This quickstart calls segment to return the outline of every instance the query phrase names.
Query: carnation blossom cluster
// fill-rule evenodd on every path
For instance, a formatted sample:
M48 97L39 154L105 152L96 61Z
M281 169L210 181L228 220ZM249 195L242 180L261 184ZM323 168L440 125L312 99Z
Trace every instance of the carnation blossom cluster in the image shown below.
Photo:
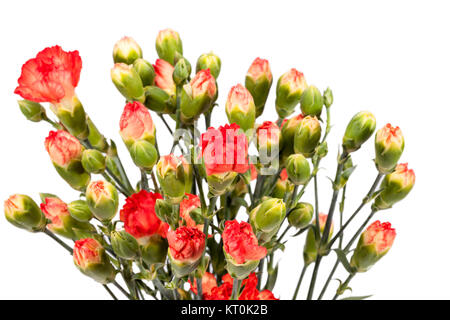
M376 131L376 118L370 111L361 111L350 119L344 132L336 133L341 140L330 202L318 194L317 176L322 174L320 162L328 153L327 143L331 138L333 94L329 88L322 91L307 82L304 74L294 67L281 74L274 86L276 101L268 100L274 77L268 60L257 57L229 89L224 105L219 104L218 78L221 70L221 59L212 52L201 54L194 65L185 56L180 35L174 30L166 29L159 32L156 38L157 61L146 61L139 43L130 37L123 37L113 47L112 81L122 98L121 109L110 108L117 116L117 130L128 153L119 155L116 142L103 136L100 129L105 125L90 118L75 91L80 79L82 60L78 51L65 51L59 46L46 48L24 64L14 93L22 97L19 103L20 110L29 121L46 123L53 127L43 142L51 164L65 183L74 190L73 201L66 202L54 194L40 193L41 203L24 194L13 194L4 204L5 219L14 226L31 232L48 235L72 255L74 265L84 275L103 285L111 297L113 285L127 299L142 300L148 297L159 300L278 300L291 294L294 301L304 289L307 299L340 298L356 275L367 272L393 247L397 232L389 222L372 221L377 212L393 208L409 194L415 183L415 172L400 160L406 143L399 127L387 124ZM371 142L375 145L374 182L366 187L368 191L355 211L345 201L345 190L351 191L353 173L358 172L351 156L362 148L366 149ZM303 239L302 263L292 266L299 274L291 273L292 293L288 284L282 284L275 289L285 243L299 238ZM321 261L334 258L333 250L339 253L334 267L325 281L319 280ZM279 118L275 121L264 120L264 110L274 108ZM303 196L312 183L315 191L313 203L306 202ZM131 157L133 168L124 168L120 157ZM160 117L165 127L156 127L154 117ZM358 228L356 215L366 217ZM338 287L329 281L335 277L341 279ZM350 225L355 226L356 233L348 236ZM47 103L54 116L48 115L46 106L40 103ZM334 274L342 264L346 272ZM307 281L305 275L308 268L313 268ZM257 154L249 154L253 143ZM138 181L131 173L140 172Z

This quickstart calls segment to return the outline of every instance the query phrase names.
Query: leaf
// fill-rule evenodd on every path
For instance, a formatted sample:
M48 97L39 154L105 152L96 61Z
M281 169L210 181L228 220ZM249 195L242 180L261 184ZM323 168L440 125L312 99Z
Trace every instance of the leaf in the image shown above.
M344 251L340 249L334 249L334 250L336 253L339 260L347 271L350 273L354 273L355 271L353 267L352 268L348 260Z
M297 233L292 236L293 237L295 237L301 234L306 231L310 228L313 228L314 230L315 226L311 224L309 225L304 228L300 229Z
M365 296L352 296L340 299L341 300L364 300L373 296L374 295L367 295Z

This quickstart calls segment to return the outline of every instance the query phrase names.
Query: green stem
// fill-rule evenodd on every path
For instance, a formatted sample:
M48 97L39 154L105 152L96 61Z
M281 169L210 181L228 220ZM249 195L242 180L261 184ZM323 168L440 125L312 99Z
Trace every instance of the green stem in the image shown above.
M149 191L149 187L147 175L144 169L141 169L141 185L142 189L147 190L145 191Z
M328 277L324 286L322 289L318 298L318 300L321 300L323 297L333 276L335 272L336 271L339 264L339 260L337 259L329 276Z
M358 208L356 210L352 215L340 229L339 231L330 242L328 245L329 249L337 239L340 238L344 231L350 223L362 209L370 200L383 175L383 174L379 173L376 178L370 189Z
M158 114L158 115L162 120L168 130L173 137L173 132L172 130L166 121L163 114L159 113Z
M73 253L73 249L60 239L54 234L49 230L48 229L44 229L42 232L49 236L51 238L59 244L64 248L72 255Z
M239 292L240 283L241 281L237 279L233 279L233 283L232 294L230 298L230 300L238 300Z
M340 287L337 291L334 297L333 296L333 300L336 300L344 291L347 286L348 288L348 285L355 275L355 273L351 273L353 274L349 274L349 275L345 281ZM344 290L340 290L341 286L343 289Z
M319 207L318 188L317 175L314 175L314 185L315 211L315 220L316 226L320 226L319 217ZM316 228L315 227L317 239L319 239L320 235L320 227Z
M304 265L301 272L300 277L297 284L292 300L296 300L300 287L306 271L309 265Z
M258 266L258 275L257 277L258 281L257 286L257 288L259 291L261 287L262 277L264 269L264 259L261 259Z
M152 180L153 186L156 193L160 193L160 191L155 175L153 171L151 171L150 175Z
M113 299L114 300L118 300L116 296L114 294L109 288L107 285L104 284L102 285L105 289L110 295Z
M115 286L130 300L134 300L134 298L121 286L120 286L115 280L111 283Z

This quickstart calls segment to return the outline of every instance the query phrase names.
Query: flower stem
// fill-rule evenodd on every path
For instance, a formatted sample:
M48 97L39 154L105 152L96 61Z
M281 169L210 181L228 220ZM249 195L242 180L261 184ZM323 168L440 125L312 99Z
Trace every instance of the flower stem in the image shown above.
M333 300L335 300L344 292L347 287L349 283L355 275L355 273L351 273L347 278L344 283L340 286L341 288L342 286L343 290L339 290L340 288L337 291L334 297L333 296Z
M113 299L114 300L118 300L116 296L114 294L109 288L107 285L104 284L102 285L105 289L110 295Z
M63 247L72 255L73 253L73 249L60 239L54 234L49 230L48 229L44 229L42 232L49 236L51 238Z
M121 286L120 286L115 280L111 283L115 286L130 300L134 300L134 298Z
M238 300L239 291L240 283L241 281L237 279L233 279L233 283L232 294L230 298L230 300Z
M142 189L147 190L145 191L149 191L149 187L147 175L144 169L141 169L141 185Z
M292 300L296 300L300 287L306 271L309 265L307 265L305 264L302 269L299 280L298 281L294 294Z
M160 191L155 175L153 171L151 171L150 175L152 180L153 186L156 193L160 193Z

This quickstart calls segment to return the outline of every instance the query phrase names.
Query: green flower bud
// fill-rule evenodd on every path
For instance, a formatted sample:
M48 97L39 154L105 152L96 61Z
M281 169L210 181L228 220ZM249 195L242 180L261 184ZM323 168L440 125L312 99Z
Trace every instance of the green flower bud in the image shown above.
M272 84L273 79L269 64L267 60L256 58L253 62L248 71L246 77L245 82L245 86L250 93L253 97L256 109L256 117L259 117L263 112L266 101Z
M36 232L43 231L45 228L47 220L43 213L33 199L25 195L15 194L11 196L5 201L4 206L4 210L5 216L8 222L19 228L24 229L31 232Z
M330 107L333 103L333 95L332 91L329 87L324 91L323 96L324 104L326 108L330 108Z
M135 60L133 64L133 68L135 69L139 76L141 80L144 87L154 85L155 75L155 71L153 65L149 62L143 59L139 58L140 59Z
M121 94L128 100L135 100L141 102L145 102L145 96L143 84L141 79L139 75L132 65L128 65L123 63L116 63L111 70L111 77L114 84Z
M176 31L170 29L160 30L156 39L156 50L159 58L164 60L168 62L173 65L175 65L175 57L176 53L183 54L182 42L179 35Z
M157 234L152 235L152 236L139 239L139 242L141 246L141 251L142 257L145 263L149 265L160 263L165 263L167 255L168 249L168 245L167 240L163 238Z
M176 108L175 101L175 96L171 96L164 90L158 87L154 86L148 86L144 88L146 98L144 103L147 108L151 110L159 113L163 113L170 114L174 113Z
M376 126L376 120L373 114L367 111L361 111L354 116L350 121L346 129L343 139L343 146L344 150L348 153L353 152L359 149L364 142L368 140L375 130Z
M375 162L378 169L380 173L386 174L392 172L401 156L404 149L404 138L401 131L399 127L394 127L390 125L392 124L388 124L385 126L376 133L375 140L375 147L376 155Z
M289 71L282 75L279 79L277 84L276 97L276 110L280 118L285 118L290 115L294 111L295 107L299 102L303 92L307 87L306 81L302 73L293 68Z
M316 152L318 158L321 159L325 157L327 155L328 151L328 146L326 141L324 141L324 142L318 145L315 152Z
M221 173L208 175L207 177L207 181L209 188L209 190L213 195L218 196L222 195L231 190L234 181L238 174L235 172L230 171L230 172Z
M111 231L111 245L114 251L118 257L128 260L132 260L136 259L139 255L139 245L136 239L131 235L125 231Z
M289 156L286 162L286 168L287 174L289 178L294 184L299 185L305 184L309 178L311 173L310 166L307 160L303 155L299 154L294 154Z
M18 103L21 111L26 118L28 120L34 122L39 122L45 118L46 116L45 108L40 104L32 101L26 100L19 100Z
M287 193L293 192L294 186L288 179L287 172L286 174L286 169L285 169L281 172L280 177L277 181L273 190L270 196L274 198L283 199Z
M130 65L134 63L136 59L142 58L142 49L134 39L130 37L124 37L118 41L114 46L113 53L113 57L114 63L124 63Z
M259 241L266 242L270 241L273 236L277 233L282 222L283 222L286 215L286 208L283 200L274 198L270 198L265 200L250 212L250 222L255 233Z
M90 183L86 191L86 200L89 207L95 217L99 220L106 223L112 220L116 214L118 209L119 202L117 189L110 183L105 181L94 181Z
M86 139L89 134L87 123L87 117L83 107L76 95L75 95L70 99L65 99L61 100L61 102L50 105L51 109L61 122L68 131L74 136L82 140Z
M255 118L255 114L256 110L252 95L250 93L247 89L240 84L232 87L229 93L225 108L228 119L230 124L235 123L241 127L245 131L254 128Z
M90 237L96 232L95 227L88 223L79 221L75 219L70 215L67 204L55 196L46 196L40 206L43 213L44 213L48 220L47 228L57 235L68 238L68 239L77 240L81 238Z
M306 266L312 263L316 260L317 254L321 240L320 237L316 237L316 232L311 227L308 231L303 252L304 262ZM325 227L326 221L328 216L324 214L319 214L319 220L320 234L322 235ZM330 239L334 228L332 223L329 233L328 239ZM313 223L315 224L315 220Z
M220 58L216 55L214 53L210 52L211 53L203 54L198 58L196 66L196 72L197 74L200 70L204 70L209 69L212 76L216 79L218 78L221 68L221 62Z
M94 149L87 149L89 150L84 150L82 155L82 159L81 161L84 169L89 173L99 174L103 172L105 169L105 159L104 155L100 152Z
M158 154L156 149L154 145L149 142L145 140L138 140L133 143L129 149L130 155L134 163L140 168L146 170L151 170L156 163L158 158Z
M186 178L182 161L177 157L172 154L165 156L161 157L157 164L156 169L157 176L158 180L166 198L167 198L174 204L180 203L185 195L186 182Z
M88 139L90 144L97 150L101 151L102 152L106 152L107 150L108 145L105 138L99 131L89 117L87 117L87 122L89 133Z
M71 216L78 221L83 222L87 222L91 220L93 216L93 215L91 211L88 206L87 202L83 200L75 200L68 204L68 209Z
M387 222L383 223L379 221L374 221L361 235L358 243L350 262L351 267L354 268L356 272L365 272L388 252L392 246L396 235L395 229L391 228L391 224Z
M320 140L321 134L321 127L319 122L316 117L306 116L302 121L295 133L294 140L294 152L303 154L306 157L310 157L313 155L316 148Z
M185 123L191 123L201 115L209 110L217 93L216 81L215 80L208 70L201 70L196 75L188 84L184 85L181 93L180 102L181 120Z
M308 203L304 202L299 202L290 213L288 217L288 221L290 225L298 229L302 229L306 227L310 222L312 218L314 213L314 209L312 205Z
M321 94L319 90L314 86L312 85L304 90L300 99L300 106L303 114L306 115L315 116L320 117L322 110L324 102Z
M91 238L87 238L76 241L73 252L73 259L76 266L82 273L103 284L107 284L114 281L116 272L104 248L97 240Z
M377 210L387 209L392 207L396 203L400 201L406 197L409 193L413 187L415 182L415 174L412 169L408 169L408 163L404 163L402 164L398 164L395 170L391 174L386 175L380 187L381 192L379 194L376 198L373 207Z
M190 69L187 64L187 60L183 58L181 58L176 64L172 75L174 82L178 85L182 84L189 78L190 74Z

